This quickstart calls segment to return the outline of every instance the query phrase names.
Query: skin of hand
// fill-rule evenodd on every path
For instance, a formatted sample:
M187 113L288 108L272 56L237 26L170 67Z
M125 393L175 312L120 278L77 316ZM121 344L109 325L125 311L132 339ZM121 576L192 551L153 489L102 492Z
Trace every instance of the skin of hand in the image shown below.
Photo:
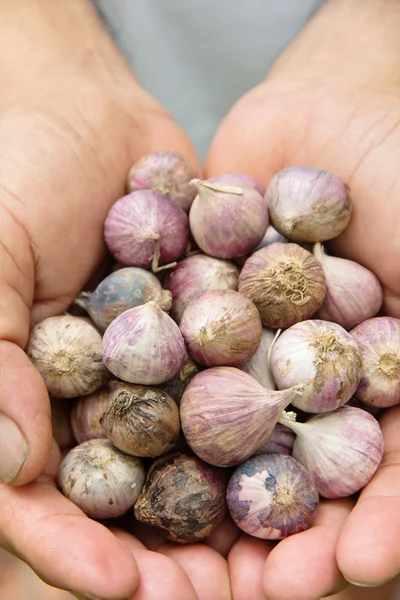
M400 318L400 237L398 233L400 218L400 181L398 175L400 156L400 90L398 74L400 70L400 3L383 0L328 0L277 62L265 81L246 95L235 105L222 123L211 146L206 168L206 176L235 171L247 173L267 184L275 173L286 166L305 164L330 170L349 184L355 211L349 227L331 246L337 254L358 261L376 273L384 288L384 312L392 316ZM234 600L248 600L248 582L253 580L255 588L252 600L317 600L342 588L349 581L366 586L378 586L395 577L400 572L400 443L399 439L400 407L394 407L383 414L381 425L385 440L385 454L380 468L361 494L354 507L351 499L321 502L316 526L277 545L243 536L234 545L228 555Z
M226 559L209 545L178 547L166 543L158 552L126 533L111 530L87 517L57 490L56 477L61 454L51 435L50 402L43 382L23 351L27 341L30 325L66 309L104 257L103 222L111 204L125 193L126 176L131 165L144 154L161 148L179 151L201 169L190 141L163 108L141 89L101 25L88 0L71 0L59 4L49 0L0 0L0 75L1 79L0 110L0 478L0 545L27 562L47 584L72 591L77 597L143 600L229 600L231 596Z

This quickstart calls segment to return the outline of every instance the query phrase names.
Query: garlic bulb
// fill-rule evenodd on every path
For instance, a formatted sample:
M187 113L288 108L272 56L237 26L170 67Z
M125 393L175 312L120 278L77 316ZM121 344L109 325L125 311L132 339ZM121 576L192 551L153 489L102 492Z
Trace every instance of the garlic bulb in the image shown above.
M326 294L323 302L317 313L317 317L324 320L336 322L346 329L350 329L369 318L377 314L381 306L383 298L383 293L381 285L378 279L371 271L351 260L326 255L321 244L317 243L314 248L314 255L323 267L326 283Z
M361 379L355 395L363 403L377 407L389 407L400 403L400 320L395 318L385 316L368 319L350 331L361 352L362 360L362 366Z
M273 341L275 337L275 332L265 327L262 330L261 342L256 352L251 359L239 368L249 374L261 384L265 388L273 390L277 388L269 365L268 353Z
M48 391L50 395L61 398L72 398L78 396L85 395L100 389L107 379L107 372L102 361L102 339L100 334L88 319L67 315L48 317L33 327L28 342L26 350L29 357L44 379Z
M89 440L72 449L64 458L60 466L59 477L59 484L64 495L90 517L97 519L109 519L122 515L133 506L140 494L145 478L145 472L141 462L138 458L126 455L117 449L107 440Z
M160 389L125 383L117 388L111 395L101 420L101 424L108 438L115 447L128 454L140 457L156 457L170 450L177 440L180 429L179 411L176 403L168 394Z
M116 318L107 329L103 338L103 356L104 362L108 369L117 377L131 383L154 385L165 382L174 377L181 367L185 357L186 352L183 338L177 325L153 300L143 305L127 310Z
M288 243L289 240L282 235L271 225L269 225L265 234L263 238L259 244L255 249L256 251L262 248L270 245L274 243Z
M361 355L354 338L339 325L321 320L310 320L298 323L282 333L272 347L270 359L270 364L273 376L279 389L291 388L296 385L303 384L304 388L302 395L295 398L292 404L305 412L319 413L331 411L344 404L351 398L358 386L361 375Z
M213 290L236 289L239 273L238 269L232 262L215 258L202 254L195 254L178 263L178 265L170 272L164 287L172 294L173 300L172 308L170 312L171 316L179 323L182 317L184 311L188 304L206 290Z
M294 419L294 413L281 415L280 422L293 430L297 436L293 450L293 457L308 469L317 487L320 494L326 498L337 498L350 496L365 486L370 480L380 464L383 454L383 437L377 420L364 410L348 406L343 406L332 412L315 416L305 423L297 423Z
M267 442L282 411L291 402L302 392L302 386L287 390L279 391L267 390L248 374L232 367L214 367L201 372L194 377L186 389L182 398L180 409L182 430L189 445L196 455L210 464L217 466L230 466L239 464L255 453Z
M174 205L178 206L188 212L197 192L190 185L190 181L199 175L191 164L180 154L172 151L166 151L164 150L151 153L144 156L131 167L128 177L128 189L130 192L143 189L149 189L160 192L168 197Z
M104 331L115 318L124 311L152 300L156 302L162 309L168 312L172 304L172 295L168 290L163 290L160 282L154 274L144 269L133 267L126 267L115 271L102 280L92 293L84 292L80 293L74 302L85 309L99 328Z
M227 186L220 184L214 184L194 179L192 183L196 188L198 192L190 210L189 219L191 232L197 244L205 253L218 258L235 258L243 256L250 252L259 244L265 233L269 222L267 205L262 195L256 189L247 187Z
M236 366L244 363L254 355L261 341L262 327L259 314L253 303L240 293L233 290L209 290L202 293L189 304L183 314L180 324L180 328L190 354L197 363L204 366Z
M306 166L297 166L283 169L274 176L270 183L265 196L267 200L271 222L277 231L291 240L298 242L322 242L338 236L348 226L351 216L351 204L346 185L337 177L331 173L314 167Z
M238 527L250 535L261 539L278 540L308 529L313 523L319 502L318 492L307 470L292 457L279 454L262 454L251 458L235 470L228 484L227 497L228 507L232 517Z
M183 394L187 386L195 375L199 372L200 368L191 358L187 353L183 363L177 374L171 379L159 385L159 388L163 390L173 398L179 407L179 405Z
M310 318L322 304L326 292L324 272L320 264L311 253L296 244L275 243L259 250L246 260L239 277L238 290L256 304L259 311L263 325L273 328L286 328L299 321Z
M225 495L226 491L225 473L207 464L195 457L175 452L166 455L154 461L149 471L141 494L134 508L135 517L139 521L158 528L168 539L180 543L192 543L197 542L208 536L222 520L226 511Z

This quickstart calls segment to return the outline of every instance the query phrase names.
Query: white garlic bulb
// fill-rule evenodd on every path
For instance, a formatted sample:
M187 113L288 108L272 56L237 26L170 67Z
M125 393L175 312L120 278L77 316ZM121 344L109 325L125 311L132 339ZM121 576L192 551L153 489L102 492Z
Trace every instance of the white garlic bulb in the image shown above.
M263 327L262 332L261 342L254 356L243 365L238 368L246 372L259 382L264 388L274 390L276 387L269 364L268 357L268 353L275 336L275 331L265 327Z
M82 443L71 450L64 458L60 466L59 477L59 484L64 495L83 510L88 516L98 519L108 519L122 515L133 506L139 496L145 480L145 473L143 465L138 458L125 454L113 446L108 440L100 439L94 439Z
M270 358L270 365L278 390L287 389L300 384L305 384L304 392L293 400L292 405L304 411L314 413L320 413L333 410L346 403L354 393L360 380L361 372L361 354L353 337L338 324L319 320L310 320L297 323L282 333L272 347Z
M29 357L44 379L48 391L51 396L62 398L70 398L89 394L99 389L105 382L107 378L107 372L102 360L102 339L101 335L88 319L69 315L61 315L47 318L32 328L26 351Z

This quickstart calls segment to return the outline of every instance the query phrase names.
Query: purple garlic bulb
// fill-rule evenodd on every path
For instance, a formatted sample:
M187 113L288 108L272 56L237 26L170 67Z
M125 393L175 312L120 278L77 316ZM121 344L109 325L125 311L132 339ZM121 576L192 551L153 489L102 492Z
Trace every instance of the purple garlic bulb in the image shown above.
M275 453L292 455L293 448L296 437L296 433L286 426L281 424L278 422L275 426L268 441L256 454Z
M186 355L186 351L183 338L178 326L153 300L143 305L127 310L116 318L107 329L103 337L103 361L107 368L117 377L127 382L148 385L155 385L166 382L177 374L181 367Z
M191 231L196 243L205 253L218 258L237 258L245 255L250 252L259 244L265 233L269 223L267 205L265 200L257 190L248 187L228 186L213 184L196 179L192 182L199 192L192 205L189 216Z
M174 205L178 206L188 212L197 192L189 185L192 179L198 177L198 173L194 168L181 154L171 151L164 151L155 152L144 156L132 166L128 178L128 189L130 192L143 189L148 189L157 191L168 197Z
M172 293L162 289L161 283L153 273L137 267L127 267L115 271L102 280L93 293L84 292L80 293L75 302L86 310L99 328L103 331L109 326L112 321L124 311L152 300L156 302L162 310L168 312L172 304Z
M250 535L261 539L278 540L308 529L313 524L319 502L319 495L310 475L303 466L290 456L279 454L262 454L251 458L237 468L234 472L228 484L227 495L228 507L232 517L238 527Z
M138 190L121 198L114 203L105 219L104 235L107 246L113 255L122 265L140 267L146 269L152 269L155 273L160 269L160 265L166 266L175 266L174 262L184 253L188 243L189 230L187 214L180 207L176 206L165 196L158 192L150 190Z
M283 169L274 176L269 185L266 194L271 222L275 229L285 237L296 242L321 242L337 237L348 226L351 216L351 204L346 185L337 177L331 173L314 167L306 166L297 166Z

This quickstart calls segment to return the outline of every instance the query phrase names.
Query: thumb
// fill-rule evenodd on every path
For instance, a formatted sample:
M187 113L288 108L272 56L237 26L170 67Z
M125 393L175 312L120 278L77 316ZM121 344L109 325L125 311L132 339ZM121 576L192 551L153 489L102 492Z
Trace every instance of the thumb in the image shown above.
M0 378L0 478L7 483L24 484L35 478L44 469L51 446L51 427L49 398L43 380L23 350L27 342L29 330L29 308L33 300L34 288L34 266L33 249L23 227L6 207L1 198L7 193L0 187Z

